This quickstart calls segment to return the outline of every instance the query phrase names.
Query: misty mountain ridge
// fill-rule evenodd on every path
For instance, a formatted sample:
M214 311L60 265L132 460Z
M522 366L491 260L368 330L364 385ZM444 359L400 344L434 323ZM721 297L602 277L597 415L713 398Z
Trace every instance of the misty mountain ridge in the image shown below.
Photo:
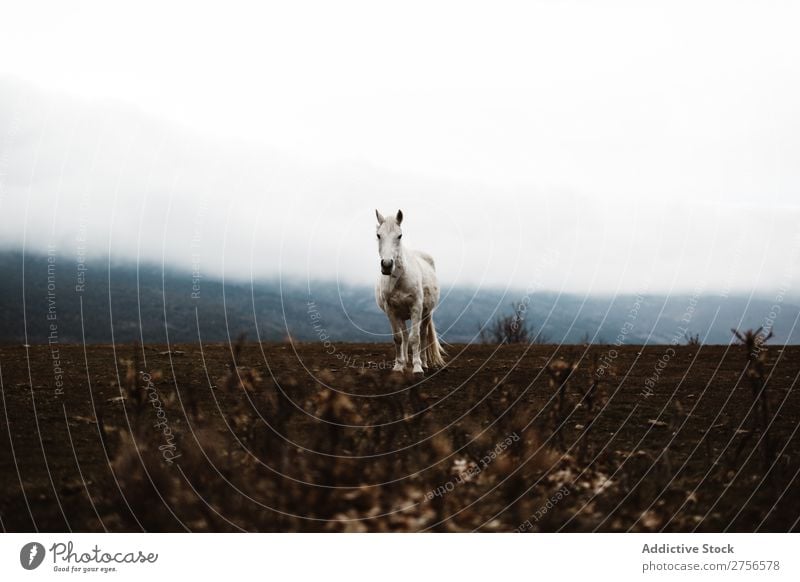
M372 287L326 281L260 280L255 282L218 279L159 265L89 260L80 271L74 257L5 251L0 253L0 267L5 276L0 279L0 341L26 343L69 342L105 343L118 342L172 343L229 341L245 334L249 340L324 342L391 342L390 327L384 314L376 306ZM437 329L444 340L451 343L479 342L481 328L500 315L510 315L512 302L524 300L527 306L524 320L538 340L552 343L663 344L673 342L686 343L686 336L695 335L705 344L730 344L732 337L731 328L747 329L768 326L776 298L705 294L588 296L542 291L525 298L524 291L466 287L443 288L441 303L435 314ZM773 343L800 343L798 302L787 297L780 302L773 325Z

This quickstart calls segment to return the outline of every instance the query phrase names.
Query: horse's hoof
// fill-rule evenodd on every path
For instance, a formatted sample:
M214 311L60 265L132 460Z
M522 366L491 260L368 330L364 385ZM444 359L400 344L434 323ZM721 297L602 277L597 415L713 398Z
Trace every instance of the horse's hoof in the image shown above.
M424 372L421 366L417 365L418 366L414 366L413 370L413 374L424 374Z
M392 367L392 371L397 372L403 372L404 370L404 366L400 364L395 364L393 368Z

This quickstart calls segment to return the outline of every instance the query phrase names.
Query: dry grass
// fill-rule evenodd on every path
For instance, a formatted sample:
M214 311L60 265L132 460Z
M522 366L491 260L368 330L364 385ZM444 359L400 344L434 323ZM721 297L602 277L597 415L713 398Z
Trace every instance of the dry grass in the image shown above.
M366 368L347 368L317 345L260 346L239 341L231 346L164 348L90 348L92 400L79 373L68 377L67 401L48 400L45 388L37 396L39 423L46 430L42 446L31 426L29 393L26 367L3 366L6 406L15 451L47 450L49 463L45 468L32 454L0 457L4 470L13 475L15 461L39 529L87 531L413 531L658 531L791 529L797 525L798 463L795 413L800 406L790 381L799 371L796 358L783 358L778 369L761 333L742 334L743 350L702 346L701 351L680 345L651 397L641 397L641 386L663 354L663 348L619 348L612 366L604 366L609 347L495 346L456 347L454 360L420 384L410 376ZM1 523L13 531L32 529L20 488L10 479L0 502ZM349 346L361 361L391 356L390 346ZM45 367L33 371L33 385L43 385L51 371ZM64 358L83 358L82 347L64 348ZM65 517L54 500L50 476L56 485ZM4 361L13 361L14 350L0 347Z

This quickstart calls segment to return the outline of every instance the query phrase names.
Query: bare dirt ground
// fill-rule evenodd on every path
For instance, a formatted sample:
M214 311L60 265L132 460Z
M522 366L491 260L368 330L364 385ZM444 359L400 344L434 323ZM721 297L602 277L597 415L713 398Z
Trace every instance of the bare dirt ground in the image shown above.
M49 346L0 346L3 412L0 416L0 524L4 531L783 531L798 530L800 450L798 434L800 347L770 346L758 371L742 346L623 346L450 346L448 367L417 378L385 370L393 349L390 345L254 344L235 345L119 346L61 345L55 362Z

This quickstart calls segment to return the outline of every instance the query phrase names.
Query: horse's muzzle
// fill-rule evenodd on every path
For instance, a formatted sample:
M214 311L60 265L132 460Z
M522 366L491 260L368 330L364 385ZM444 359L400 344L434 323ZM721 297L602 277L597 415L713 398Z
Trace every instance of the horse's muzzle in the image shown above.
M391 275L394 264L394 261L390 259L391 260L381 260L381 273L384 275Z

